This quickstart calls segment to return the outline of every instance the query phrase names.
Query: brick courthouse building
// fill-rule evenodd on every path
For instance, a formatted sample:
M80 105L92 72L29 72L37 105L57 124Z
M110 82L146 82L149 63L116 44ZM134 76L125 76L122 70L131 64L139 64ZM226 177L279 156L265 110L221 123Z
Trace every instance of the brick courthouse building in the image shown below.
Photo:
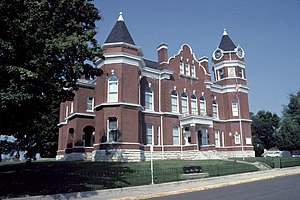
M57 159L74 160L85 159L107 161L140 161L149 160L151 146L153 145L153 159L210 159L243 156L254 156L249 116L248 91L243 49L232 42L225 30L218 48L212 53L212 67L213 75L209 72L208 57L197 59L191 47L186 44L182 45L177 54L169 57L167 44L162 43L157 47L158 61L144 60L141 48L135 44L120 14L117 21L103 46L105 59L98 59L96 66L104 71L104 75L97 77L89 77L78 80L79 89L76 93L73 102L69 101L61 103L60 111L59 136Z

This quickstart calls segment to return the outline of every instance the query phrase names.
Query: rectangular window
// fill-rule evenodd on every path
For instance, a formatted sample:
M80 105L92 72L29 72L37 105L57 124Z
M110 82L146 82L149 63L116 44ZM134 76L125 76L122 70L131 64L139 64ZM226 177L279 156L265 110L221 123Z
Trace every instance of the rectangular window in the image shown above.
M117 102L118 100L118 82L116 81L109 81L109 96L108 101L111 102Z
M233 116L239 116L238 107L238 102L232 102L232 112Z
M220 143L219 130L214 130L215 134L215 145L216 147L220 147Z
M228 69L228 77L236 77L236 74L235 67L226 68Z
M177 96L173 95L172 94L171 99L172 103L171 101L172 107L172 112L178 112L178 100Z
M195 69L195 65L193 64L192 63L191 70L191 75L192 77L196 77Z
M180 74L184 74L184 66L182 61L180 61Z
M217 76L218 80L225 78L224 77L224 73L223 69L221 69L217 71Z
M152 139L153 132L153 128L152 124L146 124L146 144L149 145L153 144Z
M212 109L213 107L213 118L218 118L218 105L217 104L213 104Z
M202 128L201 130L202 138L201 136L202 141L202 145L208 145L209 143L209 137L207 131L207 129L206 128Z
M187 76L190 76L190 68L189 63L186 63L185 67L185 71Z
M117 118L115 117L109 117L108 122L108 141L111 142L118 141L118 125Z
M92 97L88 97L87 100L87 111L92 112L93 112L94 104L94 98Z
M182 112L183 114L188 113L188 106L187 97L182 97Z
M244 78L243 69L242 68L238 68L238 77L243 78Z
M177 126L173 126L172 130L173 140L173 145L179 145L179 130Z
M235 144L241 144L241 141L240 134L236 133L234 136L235 140Z
M205 100L200 100L200 114L201 116L205 116L206 114L206 109Z
M197 100L195 99L191 99L191 114L193 115L197 115Z
M145 95L145 109L148 110L153 110L153 95L152 94L154 93L146 92Z

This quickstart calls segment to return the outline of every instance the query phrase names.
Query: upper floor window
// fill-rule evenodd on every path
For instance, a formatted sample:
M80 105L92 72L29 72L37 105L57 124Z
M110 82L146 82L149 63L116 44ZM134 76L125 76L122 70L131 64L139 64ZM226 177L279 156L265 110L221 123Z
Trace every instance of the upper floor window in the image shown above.
M176 90L173 90L171 94L171 100L172 112L179 112L178 109L178 95Z
M118 100L118 79L116 75L112 74L108 79L108 102L117 102Z
M217 77L217 80L223 79L224 77L224 70L223 69L219 69L218 71L217 69L217 75L216 73Z
M86 111L93 112L94 106L94 98L92 97L88 97L87 100L87 107Z
M205 116L206 114L206 102L204 96L201 96L200 99L200 114L201 116Z
M182 114L188 113L188 97L186 92L184 91L181 96L182 106Z
M180 62L180 74L184 74L184 65L182 59Z
M238 68L238 77L243 78L244 78L244 74L243 71L245 71L241 68Z
M145 109L148 110L153 110L153 92L150 87L148 87L145 92Z
M190 66L188 62L186 62L185 67L185 71L187 76L190 76Z
M238 106L238 102L237 101L233 101L235 102L232 102L232 112L233 116L239 116Z
M212 106L213 114L213 118L219 118L218 113L218 104L216 100L213 100Z
M197 115L197 99L194 93L191 97L191 114L193 115Z
M173 145L179 145L180 144L179 141L179 130L178 126L173 126L172 129Z
M191 75L192 77L196 77L196 74L195 67L194 63L192 63L191 68Z

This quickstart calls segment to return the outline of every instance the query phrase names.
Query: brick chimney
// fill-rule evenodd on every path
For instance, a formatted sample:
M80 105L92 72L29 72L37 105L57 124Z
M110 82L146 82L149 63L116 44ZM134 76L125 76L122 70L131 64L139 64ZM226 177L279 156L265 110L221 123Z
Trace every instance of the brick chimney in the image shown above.
M162 43L157 47L158 57L158 61L159 67L163 67L164 63L165 65L168 59L168 45L166 43Z

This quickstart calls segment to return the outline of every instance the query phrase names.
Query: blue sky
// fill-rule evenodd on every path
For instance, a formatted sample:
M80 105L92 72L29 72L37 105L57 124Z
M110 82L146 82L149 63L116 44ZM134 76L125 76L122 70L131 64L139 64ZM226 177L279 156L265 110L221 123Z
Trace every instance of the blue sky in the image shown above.
M242 46L246 53L245 57L248 86L250 87L249 98L250 112L256 113L260 110L267 110L281 115L282 105L287 105L289 100L289 94L297 92L300 88L300 80L299 76L300 68L300 0L228 0L224 1L220 0L94 0L95 4L99 10L102 18L97 24L98 32L96 38L100 44L104 42L118 18L119 12L122 11L125 22L136 45L141 46L144 53L144 57L153 60L157 60L156 46L162 42L167 43L169 48L169 57L178 52L182 44L186 43L190 45L197 58L206 56L211 60L212 53L220 43L224 27L235 44Z

